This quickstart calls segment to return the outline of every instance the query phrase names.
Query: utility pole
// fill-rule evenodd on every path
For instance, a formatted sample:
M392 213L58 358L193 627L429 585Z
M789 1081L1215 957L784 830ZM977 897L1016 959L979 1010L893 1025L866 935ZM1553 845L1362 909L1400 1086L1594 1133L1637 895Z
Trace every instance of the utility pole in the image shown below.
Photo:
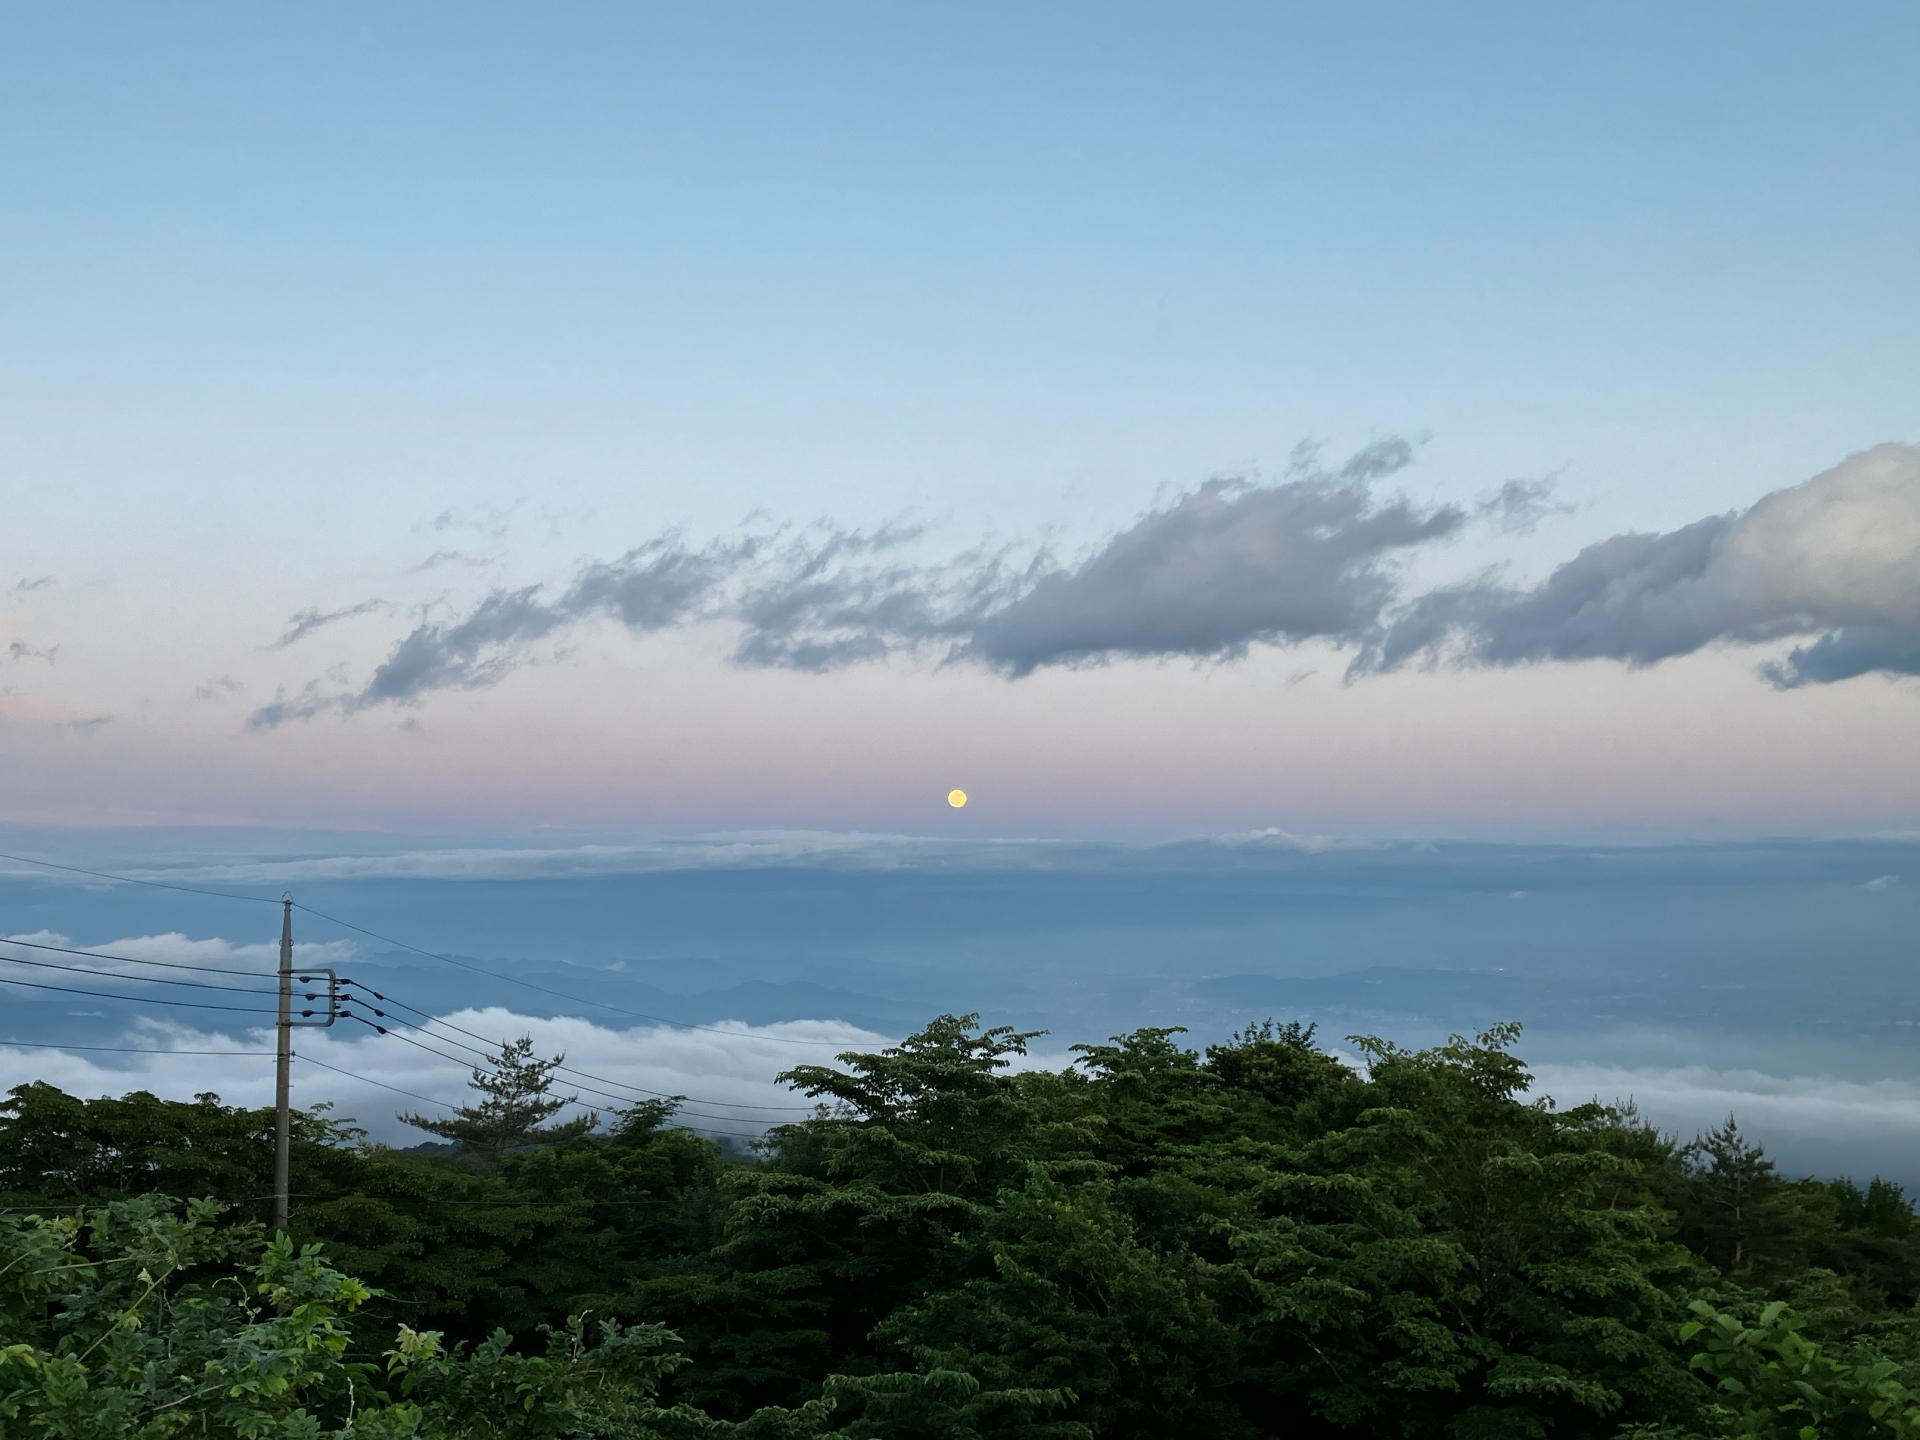
M290 1175L290 1076L292 1028L330 1026L345 1013L339 1007L341 982L334 971L323 966L295 977L293 962L292 910L294 903L290 895L283 895L283 924L280 948L277 1037L274 1194L274 1224L277 1232L287 1230L289 1219ZM297 977L303 987L316 985L319 977L325 977L325 994L310 989L304 996L306 1001L326 1000L324 1013L309 1007L300 1011L301 1019L293 1019L294 982Z
M274 1224L277 1232L288 1228L290 1173L290 1084L293 966L292 899L283 897L283 926L280 947L276 1081L276 1137L274 1187Z

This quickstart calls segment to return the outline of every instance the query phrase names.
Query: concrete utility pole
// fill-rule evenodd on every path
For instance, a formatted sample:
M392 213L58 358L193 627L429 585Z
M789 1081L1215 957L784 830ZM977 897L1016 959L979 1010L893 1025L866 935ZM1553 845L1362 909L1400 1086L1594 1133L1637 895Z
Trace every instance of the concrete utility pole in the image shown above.
M289 1211L290 1094L293 965L292 900L284 897L279 976L276 1083L276 1138L274 1184L274 1225L277 1231L287 1230Z

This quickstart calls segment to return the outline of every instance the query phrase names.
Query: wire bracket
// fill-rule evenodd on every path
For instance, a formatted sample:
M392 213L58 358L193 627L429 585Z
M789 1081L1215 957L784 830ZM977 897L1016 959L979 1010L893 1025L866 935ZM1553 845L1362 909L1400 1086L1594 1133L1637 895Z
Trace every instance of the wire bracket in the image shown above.
M288 1020L288 1024L295 1028L322 1028L332 1026L340 1016L340 980L332 969L317 968L295 973L293 978L297 985L309 988L296 992L295 999L303 998L309 1005L316 1000L325 1000L325 1011L317 1011L312 1008L301 1009L296 1013L305 1018ZM324 1019L309 1018L322 1013L326 1015Z

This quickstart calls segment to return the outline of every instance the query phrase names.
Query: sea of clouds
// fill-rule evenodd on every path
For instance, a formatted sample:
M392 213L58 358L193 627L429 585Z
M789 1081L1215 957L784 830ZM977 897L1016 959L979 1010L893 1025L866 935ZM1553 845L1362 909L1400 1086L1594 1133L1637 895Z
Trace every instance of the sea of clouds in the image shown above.
M730 1021L699 1029L661 1026L614 1028L576 1017L545 1018L491 1008L456 1012L406 1034L416 1043L356 1026L298 1031L295 1038L294 1103L306 1109L325 1103L336 1117L350 1117L378 1142L405 1146L434 1138L398 1120L405 1111L436 1115L473 1098L465 1065L478 1057L458 1046L530 1036L542 1055L564 1054L570 1070L557 1093L579 1093L575 1115L593 1109L606 1118L647 1094L686 1096L678 1123L703 1133L748 1139L811 1112L812 1102L777 1078L796 1065L832 1064L840 1053L877 1050L895 1039L837 1021L798 1021L759 1026ZM1533 1096L1549 1096L1562 1108L1592 1100L1633 1103L1647 1120L1684 1140L1732 1116L1793 1171L1826 1168L1822 1159L1841 1152L1862 1157L1870 1168L1902 1176L1902 1159L1920 1139L1920 1080L1863 1082L1819 1074L1773 1074L1753 1067L1533 1065ZM184 1101L209 1090L235 1106L271 1105L274 1085L272 1031L261 1027L238 1037L148 1017L97 1043L166 1053L129 1054L0 1044L0 1090L40 1080L86 1098L142 1090ZM1026 1063L1055 1069L1072 1062L1067 1053L1035 1052Z

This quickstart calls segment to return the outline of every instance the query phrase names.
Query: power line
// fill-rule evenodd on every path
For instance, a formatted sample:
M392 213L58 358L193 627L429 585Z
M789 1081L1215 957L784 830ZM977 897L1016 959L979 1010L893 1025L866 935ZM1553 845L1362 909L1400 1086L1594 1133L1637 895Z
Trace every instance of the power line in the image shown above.
M0 1040L0 1048L32 1048L99 1053L172 1055L198 1057L259 1058L272 1053L264 1050L248 1051L201 1050L120 1047ZM340 1075L449 1110L457 1108L446 1102L379 1081L360 1073L336 1067L307 1055L297 1054L294 1058L301 1063L314 1065ZM758 1138L759 1132L720 1131L705 1127L713 1133L733 1135L742 1138ZM473 1203L497 1204L505 1202L486 1201ZM638 1202L596 1202L601 1203L642 1203ZM256 1199L273 1198L265 1195Z
M335 1067L306 1055L296 1054L294 1058L301 1063L311 1064L338 1074L449 1110L457 1108L445 1102L400 1088L358 1073Z
M134 983L149 984L161 984L213 990L239 994L262 995L272 995L278 992L209 984L198 981L140 977L122 977L87 967L64 965L57 962L38 961L11 956L0 955L0 962L43 968L85 975L104 975L110 978L124 978ZM361 984L360 989L365 990L384 1002L409 1010L425 1019L430 1025L435 1024L489 1044L487 1038L433 1016L427 1012L398 999L392 999ZM565 1072L656 1098L683 1102L689 1097L648 1090L644 1087L633 1086L613 1078L600 1076L570 1067L556 1067ZM774 1111L808 1113L813 1108L809 1106L757 1105L707 1100L695 1098L694 1104L711 1105L720 1109ZM61 953L108 959L125 959L132 958L107 955L101 952L83 951L66 947L36 946L32 948ZM632 1103L633 1097L596 1089L590 1086L582 1086L590 1092L623 1104ZM450 1040L436 1036L460 1049L468 1050L486 1060L493 1059L489 1051L481 1050L457 1040ZM115 998L137 1003L148 997L132 995L110 995L105 992L90 992L70 990L70 993L87 993L100 995L104 998ZM745 1117L717 1115L696 1111L685 1111L688 1115L700 1118L721 1120L728 1119L738 1120ZM177 968L196 970L205 969L212 973L244 974L248 973L214 969L213 967L173 966ZM396 1022L430 1035L434 1033L425 1027L394 1017ZM32 988L65 989L70 987L32 986L30 982L7 982L28 985ZM88 1047L104 1051L117 1050L122 1047ZM228 1053L235 1054L260 1052L206 1052L215 1054ZM464 1064L469 1062L459 1061L454 1056L442 1057ZM217 1008L221 1009L233 1007L208 1006L203 1008ZM82 1048L50 1046L39 1048ZM32 942L0 942L30 944ZM168 962L147 962L155 964L165 964ZM182 1003L161 1001L157 1003ZM137 1050L126 1053L142 1053ZM345 983L351 984L356 983L349 980ZM147 1053L166 1053L155 1051Z
M210 1004L203 1002L178 1001L155 997L138 997L112 992L104 992L31 982L0 977L1 984L145 1004L159 1004L182 1008L193 1008L255 1014L277 1014L274 1010L258 1008Z
M375 1085L381 1088L432 1104L446 1110L454 1111L458 1108L446 1102L405 1090L354 1072L341 1069L313 1059L309 1056L300 1055L295 1058L305 1063L315 1064L339 1074ZM389 1038L397 1039L459 1064L465 1063L403 1035L385 1030L360 1016L345 1016L371 1026ZM762 1132L746 1132L713 1130L712 1133L728 1134L740 1138L754 1139L759 1137ZM733 1119L736 1117L699 1117L706 1118ZM614 1096L609 1098L620 1099Z
M295 901L295 907L322 920L433 959L574 1003L588 1005L672 1028L718 1034L735 1038L757 1038L779 1043L816 1046L842 1044L842 1041L812 1040L772 1036L746 1037L737 1032L709 1026L679 1022L609 1004L577 997L508 975L501 974L464 960L431 951L325 914Z
M377 1024L363 1016L343 1011L341 1018L354 1020L375 1030L382 1035L396 1039L468 1069L473 1069L470 1062L432 1047L399 1032ZM713 1115L698 1111L687 1110L683 1107L676 1107L676 1114L690 1115L696 1118L728 1121L734 1123L756 1123L752 1118L737 1116ZM623 1104L631 1103L631 1098L598 1090L588 1086L579 1086L580 1089ZM455 1045L459 1042L445 1040L441 1037L422 1030L432 1038ZM408 1028L421 1030L421 1027L408 1024ZM685 1097L669 1097L664 1098L678 1100ZM769 1126L777 1122L768 1121ZM403 1021L398 1023L409 1024Z
M777 1043L814 1046L837 1045L845 1042L772 1036L744 1037L738 1032L708 1026L681 1022L601 1002L584 999L417 946L334 917L295 901L295 907L324 921L414 953L577 1004L583 1004L668 1027L740 1038L755 1038ZM252 903L284 903L280 900L180 885L115 874L0 852L1 859L107 880Z
M188 893L248 902L277 904L282 902L267 897L249 896L107 873L23 856L0 853L0 859L88 876L120 883L127 883Z
M5 955L0 955L0 962L55 970L70 973L120 979L139 984L161 984L218 991L237 994L276 995L277 991L250 989L189 980L120 975L115 972ZM137 1000L144 997L130 995L122 998Z
M647 1097L680 1101L690 1100L694 1103L724 1109L748 1109L811 1113L813 1106L785 1105L754 1105L720 1101L656 1091L563 1064L554 1067L561 1073L618 1087ZM427 1025L436 1025L490 1046L496 1043L488 1037L471 1031L409 1003L387 995L349 977L342 977L340 985L354 987L389 1005L409 1011L423 1018ZM445 1040L461 1049L474 1050L458 1041ZM491 1061L491 1051L474 1051ZM413 1025L425 1033L433 1033L421 1025ZM355 1003L350 996L341 1003ZM364 999L356 1003L367 1004Z
M82 1051L107 1053L200 1056L220 1056L256 1058L271 1055L271 1051L263 1050L243 1051L193 1050L98 1046L43 1042L29 1042L14 1040L0 1040L0 1048L39 1048L66 1051Z
M651 1098L713 1106L717 1108L744 1110L767 1110L811 1114L815 1107L808 1105L759 1105L720 1101L656 1091L563 1065L555 1065L555 1071L590 1080L596 1080ZM409 1010L424 1017L429 1025L439 1025L490 1045L494 1043L486 1037L452 1024L406 1003L388 998L379 992L368 991L387 1003ZM423 1025L408 1021L396 1016L390 1018L377 1009L374 1014L428 1035L432 1038L478 1055L491 1063L492 1053L437 1034ZM633 1096L616 1094L586 1086L579 1086L591 1093L624 1103L632 1103ZM707 1115L703 1118L745 1120L753 1123L751 1117ZM359 984L343 978L342 985ZM702 1112L681 1110L683 1114L698 1114ZM356 1003L350 997L342 1003ZM363 1018L343 1012L349 1018ZM359 1000L360 1005L367 1006L366 1000ZM363 991L369 987L358 985Z
M170 962L46 944L9 937L0 937L0 943L49 952L116 961L124 963L205 973L233 975L256 979L272 978L255 971L189 964L182 962Z

